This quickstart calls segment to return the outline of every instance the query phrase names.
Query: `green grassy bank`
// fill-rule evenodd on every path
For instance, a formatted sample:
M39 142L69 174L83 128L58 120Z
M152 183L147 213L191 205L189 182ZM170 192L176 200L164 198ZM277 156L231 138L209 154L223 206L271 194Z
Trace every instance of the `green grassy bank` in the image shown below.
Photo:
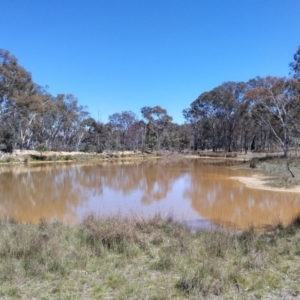
M268 186L282 188L293 188L300 185L300 157L294 157L288 159L288 160L280 156L270 156L266 155L265 157L261 157L253 158L250 162L250 166L249 170L256 172L260 172L264 177L265 184ZM293 173L294 177L291 177Z
M78 225L68 226L57 223L23 224L9 220L1 221L0 226L0 299L257 299L292 299L300 295L300 219L295 220L289 227L278 226L270 232L263 234L256 233L252 230L239 234L219 232L201 232L193 233L169 219L157 217L147 220L137 218L125 219L112 218L100 219L89 217Z

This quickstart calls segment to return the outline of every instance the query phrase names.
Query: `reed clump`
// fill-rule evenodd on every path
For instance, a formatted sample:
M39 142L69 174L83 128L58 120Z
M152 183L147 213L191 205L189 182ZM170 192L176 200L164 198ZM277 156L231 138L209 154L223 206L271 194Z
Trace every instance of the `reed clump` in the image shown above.
M170 218L165 218L158 216L148 219L135 216L130 218L110 217L100 219L90 215L78 225L67 226L56 222L49 223L43 220L37 225L20 223L8 219L0 221L0 299L52 299L168 299L284 299L291 299L300 296L299 278L300 248L300 217L296 218L289 226L276 225L269 232L259 233L253 228L241 233L232 233L221 231L202 231L193 233Z

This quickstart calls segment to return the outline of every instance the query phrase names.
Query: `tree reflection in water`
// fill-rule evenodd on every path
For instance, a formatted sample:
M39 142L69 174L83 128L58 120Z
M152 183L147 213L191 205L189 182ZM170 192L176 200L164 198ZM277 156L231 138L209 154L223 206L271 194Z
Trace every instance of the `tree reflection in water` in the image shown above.
M288 223L300 209L300 200L298 194L288 193L282 193L250 189L229 177L243 175L241 172L232 171L222 167L205 164L196 159L183 159L171 160L164 159L135 162L108 162L96 165L48 164L29 166L5 167L0 168L0 208L2 213L21 221L37 222L42 218L49 220L56 219L65 222L73 223L80 219L83 213L104 212L109 205L110 213L124 213L137 210L137 206L141 207L143 215L151 214L155 208L164 213L171 209L175 216L189 212L184 217L188 220L209 220L218 225L227 226L233 224L238 229L244 229L250 225L261 226L280 221L284 224Z
M203 167L200 161L195 161L194 166L194 171L189 189L186 189L184 193L185 197L191 200L193 208L204 218L210 219L214 223L221 226L232 226L238 229L246 229L250 226L254 226L265 227L280 222L285 225L289 223L300 211L300 197L297 193L277 192L248 188L238 181L229 178L233 176L246 175L241 172L239 174L228 169L211 166Z

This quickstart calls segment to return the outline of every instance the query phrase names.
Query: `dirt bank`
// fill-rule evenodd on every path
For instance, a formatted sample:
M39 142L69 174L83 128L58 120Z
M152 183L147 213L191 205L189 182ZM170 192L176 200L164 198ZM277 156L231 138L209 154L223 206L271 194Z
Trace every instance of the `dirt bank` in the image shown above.
M300 193L300 186L298 186L291 188L287 188L281 187L283 188L267 186L265 180L267 177L262 175L256 174L253 175L249 177L237 176L230 177L232 178L230 179L237 180L238 180L244 184L249 188L264 190L275 191L281 192L285 192Z

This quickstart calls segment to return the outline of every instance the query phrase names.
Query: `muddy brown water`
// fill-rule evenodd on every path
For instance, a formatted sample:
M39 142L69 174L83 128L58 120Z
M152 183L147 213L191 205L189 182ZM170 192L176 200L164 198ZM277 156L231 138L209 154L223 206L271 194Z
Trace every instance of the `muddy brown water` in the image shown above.
M30 222L37 223L40 219L61 221L68 224L77 222L86 216L92 214L103 216L119 215L124 216L139 216L148 217L158 213L164 216L172 215L176 219L185 223L192 228L197 228L222 226L239 229L246 229L251 225L259 227L265 227L279 222L286 224L290 222L300 210L300 195L296 193L267 191L249 188L230 177L243 176L250 176L240 171L235 171L225 167L205 164L199 159L186 159L177 161L166 160L114 163L110 162L94 165L52 164L13 166L1 166L0 171L0 212L2 216L8 216L22 222Z

